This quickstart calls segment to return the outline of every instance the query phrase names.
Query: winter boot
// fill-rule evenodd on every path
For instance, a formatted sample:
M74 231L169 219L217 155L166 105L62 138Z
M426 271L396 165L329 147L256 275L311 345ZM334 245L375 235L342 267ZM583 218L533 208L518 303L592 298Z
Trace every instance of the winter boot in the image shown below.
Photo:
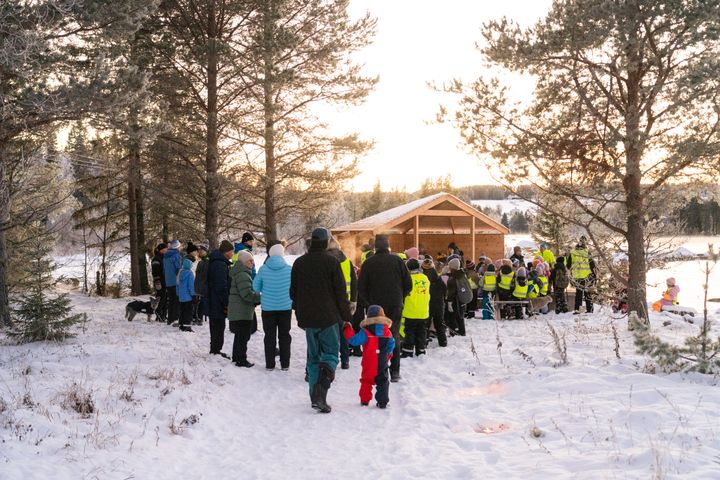
M313 388L313 394L311 398L312 403L312 407L322 413L330 413L331 409L331 406L327 404L327 393L335 376L334 370L327 363L319 363L319 377L317 382Z

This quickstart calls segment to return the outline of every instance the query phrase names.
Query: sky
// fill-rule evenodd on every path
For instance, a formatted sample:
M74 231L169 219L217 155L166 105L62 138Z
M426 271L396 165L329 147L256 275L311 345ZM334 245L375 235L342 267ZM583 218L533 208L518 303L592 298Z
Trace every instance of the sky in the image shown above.
M358 175L351 184L356 191L370 191L378 178L384 190L404 187L411 191L417 190L426 178L440 178L450 173L455 186L494 183L475 157L463 151L457 131L450 124L436 124L434 120L440 104L449 102L451 98L430 89L428 82L439 84L457 78L469 81L483 74L482 57L475 45L483 40L479 29L485 21L506 16L523 25L531 25L548 11L551 0L446 0L442 2L427 0L351 0L350 9L354 17L368 11L379 20L374 43L355 58L365 65L365 74L380 76L379 83L363 105L338 112L333 116L333 129L342 132L357 131L363 138L375 140L375 149L360 159Z

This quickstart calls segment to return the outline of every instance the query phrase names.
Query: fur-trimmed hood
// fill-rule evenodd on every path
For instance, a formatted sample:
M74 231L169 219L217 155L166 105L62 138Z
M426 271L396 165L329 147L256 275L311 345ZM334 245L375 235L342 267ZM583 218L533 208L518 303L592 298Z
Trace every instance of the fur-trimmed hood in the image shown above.
M392 327L392 320L386 317L382 316L375 317L368 317L361 321L360 326L362 328L368 327L372 325L381 324L387 325L388 327Z

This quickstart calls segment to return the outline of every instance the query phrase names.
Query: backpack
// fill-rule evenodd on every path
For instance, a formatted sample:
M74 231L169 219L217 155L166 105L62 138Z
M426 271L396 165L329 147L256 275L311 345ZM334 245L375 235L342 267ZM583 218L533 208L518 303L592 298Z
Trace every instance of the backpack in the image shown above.
M569 285L569 279L568 272L566 268L556 268L554 275L554 288L558 290L562 290L566 289Z
M465 305L469 303L473 300L473 292L467 278L464 274L462 277L456 279L456 286L457 296L458 300L461 305Z

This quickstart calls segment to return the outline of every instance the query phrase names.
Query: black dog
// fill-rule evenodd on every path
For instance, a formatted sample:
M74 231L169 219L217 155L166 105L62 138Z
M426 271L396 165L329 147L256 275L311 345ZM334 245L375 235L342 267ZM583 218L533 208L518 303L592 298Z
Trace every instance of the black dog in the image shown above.
M126 307L126 311L125 316L128 321L132 321L138 313L145 313L147 316L147 320L151 322L151 316L155 313L155 309L156 309L159 302L159 299L155 297L151 297L150 301L144 302L139 300L135 300L129 303Z

